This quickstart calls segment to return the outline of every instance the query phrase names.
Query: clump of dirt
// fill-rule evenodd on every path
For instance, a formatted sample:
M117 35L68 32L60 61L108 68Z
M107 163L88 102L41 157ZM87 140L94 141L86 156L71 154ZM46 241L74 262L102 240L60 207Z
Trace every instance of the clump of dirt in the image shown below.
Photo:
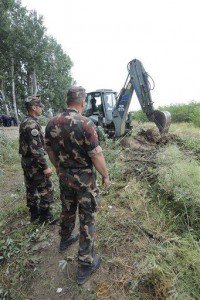
M145 140L151 143L158 143L160 139L161 136L160 136L159 132L154 129L150 128L152 129L146 129L148 130L141 129L139 133L138 134L139 136L143 136Z
M171 134L167 133L168 134L160 135L160 133L155 129L151 128L146 130L142 129L138 134L138 136L143 136L147 142L148 141L150 143L155 143L156 145L160 145L160 146L175 142L180 139L175 134Z
M166 134L161 136L157 130L151 128L151 129L144 130L146 129L141 129L136 137L125 137L125 138L121 140L120 145L125 148L129 148L133 150L151 150L157 148L158 146L162 146L171 143L175 142L179 139L176 135L172 134Z
M125 138L120 141L120 145L125 149L140 150L138 151L147 150L152 150L150 149L155 148L155 144L151 144L145 140L146 139L142 136L139 136L138 134L138 136L134 138L130 137Z

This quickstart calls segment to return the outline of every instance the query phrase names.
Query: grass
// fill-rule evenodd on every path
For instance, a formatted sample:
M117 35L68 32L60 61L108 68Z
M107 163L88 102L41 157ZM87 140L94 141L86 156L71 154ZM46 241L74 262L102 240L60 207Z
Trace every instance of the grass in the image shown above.
M170 132L175 134L181 138L186 146L189 148L193 149L195 152L200 153L200 131L198 127L197 127L191 123L179 123L177 124L172 124L170 127Z
M19 157L17 150L18 145L18 141L16 140L11 140L7 138L6 137L4 133L0 132L0 182L2 181L5 176L5 171L11 167L9 166L13 164L18 167ZM14 165L12 168L13 173L15 170Z
M199 222L200 192L200 165L198 161L191 155L187 156L179 150L179 148L175 145L170 145L158 153L156 158L158 166L155 171L157 175L157 183L158 187L162 192L164 198L168 199L168 207L171 206L174 212L177 216L177 225L179 220L183 227L183 232L186 229L193 232L193 234L199 236L200 234Z
M108 195L104 196L102 203L102 212L100 212L98 222L99 242L98 246L106 254L105 265L110 265L116 275L110 275L110 279L112 290L119 291L124 298L133 299L198 299L199 291L198 282L200 278L199 269L199 246L195 239L195 234L188 233L187 226L182 227L181 236L179 233L180 222L184 220L186 216L179 216L181 209L185 214L185 209L183 205L173 211L174 205L165 198L163 191L158 192L157 184L150 187L147 181L139 182L129 174L129 177L124 177L126 168L123 162L123 151L118 149L120 151L114 160L112 156L115 150L113 144L111 154L107 160L110 165L111 175L114 179L114 183ZM157 156L158 164L157 176L164 181L163 174L168 178L169 171L165 169L162 174L160 168L164 168L168 165L179 173L174 175L184 191L185 185L192 190L190 197L194 196L194 204L196 205L198 201L199 185L199 173L194 171L194 167L198 169L200 165L194 160L185 161L184 156L175 146L170 146L167 152L163 151ZM180 197L176 194L178 182L171 178L168 188L168 193L174 193L174 196ZM180 169L177 169L176 160L180 163L185 163L184 176L180 176ZM104 289L104 297L110 297L111 291L107 285ZM153 233L154 238L149 238L147 233ZM173 148L177 156L173 155ZM191 219L195 216L190 215Z
M79 299L159 299L199 299L200 292L199 287L200 276L199 255L199 245L197 241L197 223L193 224L197 214L190 214L190 205L192 201L195 211L199 203L199 165L193 157L185 157L185 153L179 150L177 146L172 146L160 149L156 157L157 167L148 171L156 173L157 182L149 184L148 180L138 180L133 173L127 171L133 167L125 162L128 153L117 143L109 140L102 145L109 168L112 182L110 191L101 193L101 207L97 217L97 236L94 247L102 254L102 265L99 272L95 276L90 288L79 287L74 283L67 287L69 297ZM30 266L40 265L40 258L32 253L32 248L45 234L45 227L38 228L29 223L25 202L23 185L19 184L17 191L17 200L14 207L7 206L1 215L0 228L3 233L0 249L2 260L0 275L3 285L0 291L0 298L7 299L30 299L28 289L33 279L41 278ZM56 201L54 205L54 213L59 215L60 208L58 183L55 173L53 177L55 189ZM13 148L15 159L9 161L5 169L7 173L9 169L20 167L17 155L17 144ZM55 283L44 277L41 282L54 296ZM7 195L7 202L11 204L13 199ZM190 219L188 231L188 216Z

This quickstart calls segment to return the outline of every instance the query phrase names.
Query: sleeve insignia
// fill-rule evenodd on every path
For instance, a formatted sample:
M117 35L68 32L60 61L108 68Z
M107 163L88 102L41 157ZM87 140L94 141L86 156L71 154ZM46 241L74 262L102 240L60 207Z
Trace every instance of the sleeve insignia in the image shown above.
M31 135L35 137L38 136L39 132L37 129L32 129L31 131Z

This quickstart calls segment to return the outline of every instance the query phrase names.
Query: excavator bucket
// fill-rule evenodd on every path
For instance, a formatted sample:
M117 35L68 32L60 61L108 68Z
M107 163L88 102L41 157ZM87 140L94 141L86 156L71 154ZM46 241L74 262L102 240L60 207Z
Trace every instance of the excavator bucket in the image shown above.
M168 133L169 128L171 123L171 114L167 111L162 111L156 110L153 112L152 121L154 121L159 130L160 134L163 134Z

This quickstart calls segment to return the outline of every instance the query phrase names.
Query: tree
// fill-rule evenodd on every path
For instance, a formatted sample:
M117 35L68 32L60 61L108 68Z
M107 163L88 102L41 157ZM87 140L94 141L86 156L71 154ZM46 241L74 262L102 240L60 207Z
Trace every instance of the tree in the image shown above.
M23 111L23 106L24 98L29 95L35 95L39 92L46 98L50 98L49 106L56 112L63 108L67 91L73 80L70 73L72 62L69 56L64 53L61 46L57 43L55 39L46 35L46 29L43 23L43 18L37 15L37 11L28 11L22 6L20 1L8 0L0 0L1 17L0 22L0 87L3 97L3 101L10 109L14 109L16 117L18 119L18 110Z
M69 56L64 53L60 45L56 41L53 37L47 37L47 50L45 54L45 58L43 62L42 70L39 82L39 90L43 93L44 97L50 99L49 103L54 112L57 112L65 108L65 101L67 92L72 83L73 79L72 79L70 71L73 64Z

